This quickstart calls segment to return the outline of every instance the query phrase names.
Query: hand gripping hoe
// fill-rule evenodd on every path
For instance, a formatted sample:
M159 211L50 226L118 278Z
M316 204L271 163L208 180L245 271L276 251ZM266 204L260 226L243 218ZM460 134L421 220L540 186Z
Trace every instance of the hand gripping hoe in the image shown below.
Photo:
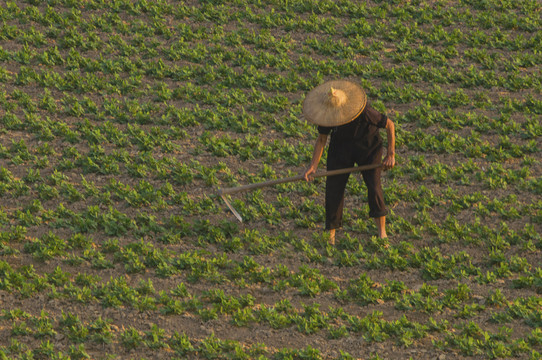
M242 218L238 212L237 212L224 195L257 189L278 184L304 180L304 173L296 176L272 180L235 187L223 189L218 189L218 193L222 198L228 207L238 220L242 223ZM337 175L342 174L370 170L378 168L382 166L382 164L373 164L369 165L366 165L355 167L326 171L314 174L310 177L316 178L320 177Z

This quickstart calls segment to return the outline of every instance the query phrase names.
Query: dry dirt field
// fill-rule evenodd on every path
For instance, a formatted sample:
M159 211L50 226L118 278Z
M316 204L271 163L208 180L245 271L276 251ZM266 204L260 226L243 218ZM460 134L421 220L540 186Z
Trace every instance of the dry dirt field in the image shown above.
M542 126L542 6L538 0L385 1L325 0L50 0L0 1L0 359L473 359L498 358L539 359L542 351ZM218 194L217 190L296 175L308 167L317 131L302 118L302 101L309 90L331 79L350 79L365 88L372 106L396 122L396 167L383 175L389 239L377 240L375 224L369 219L365 186L359 174L351 175L346 191L344 225L332 247L323 231L325 179L288 183L227 196L244 221L238 222Z

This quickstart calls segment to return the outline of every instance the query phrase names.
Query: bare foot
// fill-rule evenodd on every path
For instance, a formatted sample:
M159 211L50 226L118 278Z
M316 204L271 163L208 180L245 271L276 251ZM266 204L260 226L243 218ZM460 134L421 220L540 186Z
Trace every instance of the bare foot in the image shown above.
M383 217L375 218L374 219L374 220L376 224L378 232L378 235L380 239L386 239L387 237L385 222L385 216L381 216Z

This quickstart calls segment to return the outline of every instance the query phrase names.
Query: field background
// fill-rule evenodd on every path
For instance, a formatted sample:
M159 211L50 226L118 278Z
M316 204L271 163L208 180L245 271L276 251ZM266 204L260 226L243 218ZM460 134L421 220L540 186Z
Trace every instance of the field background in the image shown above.
M539 358L542 351L542 170L541 166L542 64L541 2L534 0L395 1L263 0L206 1L96 0L0 1L0 359L267 359L382 359ZM385 173L383 183L389 209L387 245L375 239L376 227L368 218L365 187L358 174L348 181L344 226L333 248L322 233L324 180L285 184L229 197L245 221L239 224L217 195L217 189L299 174L309 163L317 130L301 118L303 96L318 83L344 77L365 87L372 105L397 123L397 167Z

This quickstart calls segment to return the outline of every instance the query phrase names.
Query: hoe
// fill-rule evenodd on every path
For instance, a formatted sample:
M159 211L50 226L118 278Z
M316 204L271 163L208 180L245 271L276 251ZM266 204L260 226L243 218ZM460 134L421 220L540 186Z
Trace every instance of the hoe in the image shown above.
M238 212L233 207L224 195L261 188L274 185L302 180L303 180L305 175L301 174L296 176L272 180L235 187L223 189L219 189L218 193L222 198L228 207L240 222L242 222L242 218ZM375 169L382 166L382 164L372 164L368 165L321 172L312 175L313 178L336 175Z

